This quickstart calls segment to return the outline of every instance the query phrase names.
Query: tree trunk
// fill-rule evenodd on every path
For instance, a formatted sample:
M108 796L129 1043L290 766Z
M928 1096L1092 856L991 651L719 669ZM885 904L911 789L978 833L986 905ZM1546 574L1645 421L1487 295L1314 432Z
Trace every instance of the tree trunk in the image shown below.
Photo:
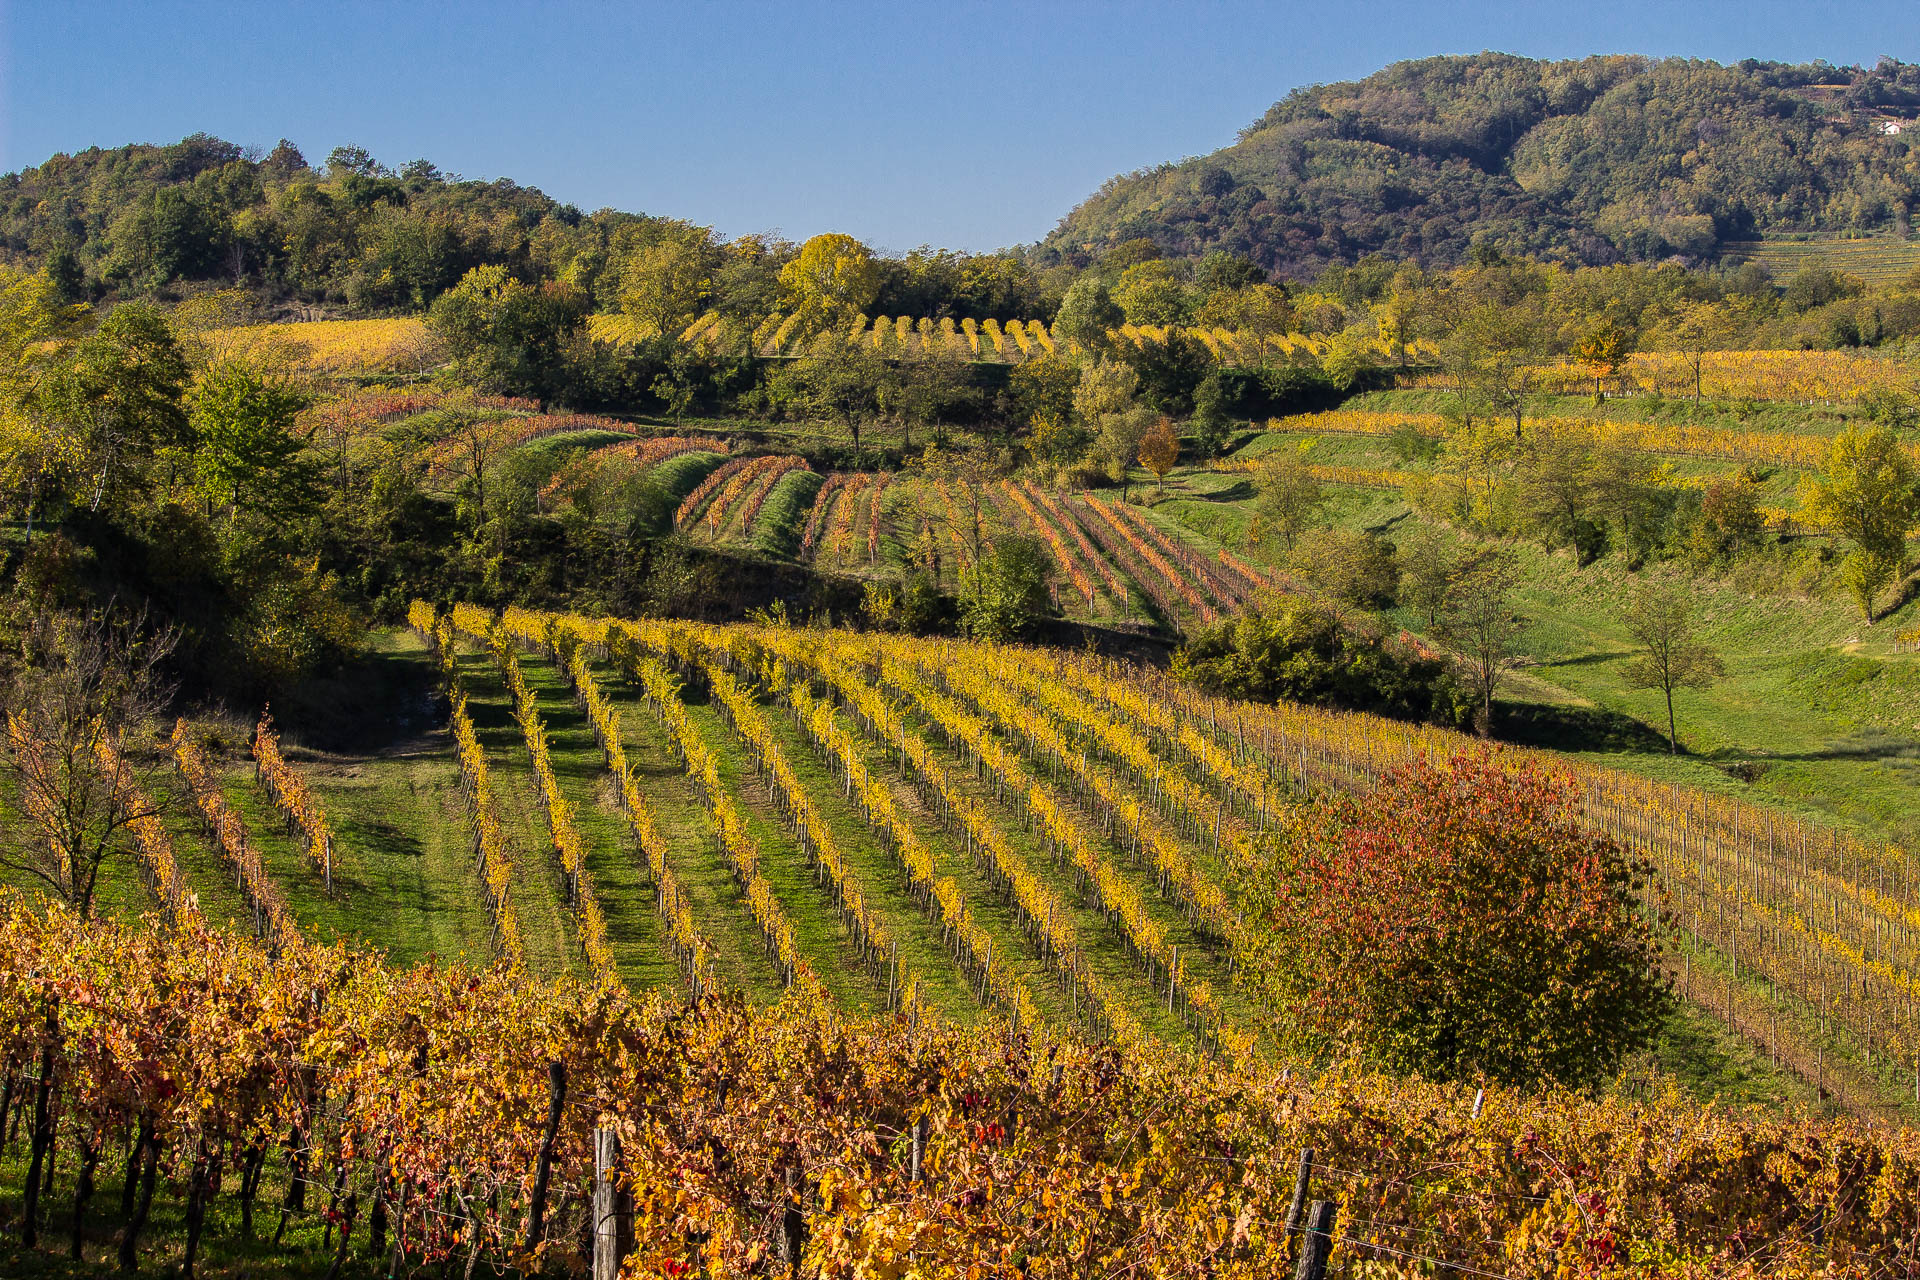
M1668 685L1665 689L1665 696L1669 719L1669 730L1670 754L1677 755L1677 733L1674 710L1672 686Z

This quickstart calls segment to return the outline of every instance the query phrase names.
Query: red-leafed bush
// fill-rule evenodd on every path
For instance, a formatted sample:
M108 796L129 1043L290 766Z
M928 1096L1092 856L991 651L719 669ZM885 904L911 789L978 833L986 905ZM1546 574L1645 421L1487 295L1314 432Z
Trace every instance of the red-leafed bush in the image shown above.
M1391 1068L1437 1079L1477 1078L1525 1086L1594 1084L1615 1074L1624 1055L1649 1043L1671 1005L1671 990L1659 967L1655 928L1640 897L1648 869L1578 824L1578 796L1565 781L1493 754L1467 754L1398 771L1367 797L1322 802L1307 809L1276 844L1270 880L1257 900L1270 919L1249 966L1276 999L1276 1015L1307 1044L1352 1049Z

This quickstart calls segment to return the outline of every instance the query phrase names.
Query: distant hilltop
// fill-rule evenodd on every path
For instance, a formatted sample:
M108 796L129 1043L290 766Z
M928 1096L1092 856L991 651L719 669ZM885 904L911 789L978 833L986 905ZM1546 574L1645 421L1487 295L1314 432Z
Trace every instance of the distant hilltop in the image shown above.
M1585 263L1714 258L1724 244L1798 235L1907 237L1920 183L1920 66L1885 59L1871 68L1611 56L1557 62L1485 53L1396 63L1362 80L1310 87L1291 92L1222 151L1113 178L1068 215L1042 245L1046 257L1089 262L1126 240L1149 239L1167 255L1196 256L1219 248L1296 279L1373 254L1437 265L1458 264L1479 241L1508 253Z

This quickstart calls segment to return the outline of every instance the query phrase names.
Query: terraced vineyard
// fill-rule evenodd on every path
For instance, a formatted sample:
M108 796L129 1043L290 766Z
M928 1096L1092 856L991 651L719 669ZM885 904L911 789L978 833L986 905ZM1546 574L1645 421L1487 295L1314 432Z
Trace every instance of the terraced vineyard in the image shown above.
M1857 274L1871 285L1889 285L1905 279L1920 265L1920 241L1883 236L1850 239L1766 240L1722 243L1719 255L1722 261L1741 262L1752 261L1768 269L1776 280L1784 283L1797 272L1811 266Z

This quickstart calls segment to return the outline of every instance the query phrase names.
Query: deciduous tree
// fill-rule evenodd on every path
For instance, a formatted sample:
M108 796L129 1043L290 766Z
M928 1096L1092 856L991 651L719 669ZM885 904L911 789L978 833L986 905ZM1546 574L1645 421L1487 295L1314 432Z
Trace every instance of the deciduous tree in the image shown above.
M1689 604L1681 594L1665 584L1646 587L1635 594L1624 619L1628 632L1645 652L1625 669L1626 680L1635 687L1657 689L1664 694L1669 725L1670 752L1678 754L1674 694L1677 688L1704 688L1726 673L1719 655L1699 638L1693 626Z
M1808 516L1852 544L1844 573L1868 622L1874 620L1879 593L1906 569L1906 537L1920 518L1920 471L1889 429L1879 426L1867 429L1849 428L1836 437L1830 449L1822 477L1810 483L1804 503Z

